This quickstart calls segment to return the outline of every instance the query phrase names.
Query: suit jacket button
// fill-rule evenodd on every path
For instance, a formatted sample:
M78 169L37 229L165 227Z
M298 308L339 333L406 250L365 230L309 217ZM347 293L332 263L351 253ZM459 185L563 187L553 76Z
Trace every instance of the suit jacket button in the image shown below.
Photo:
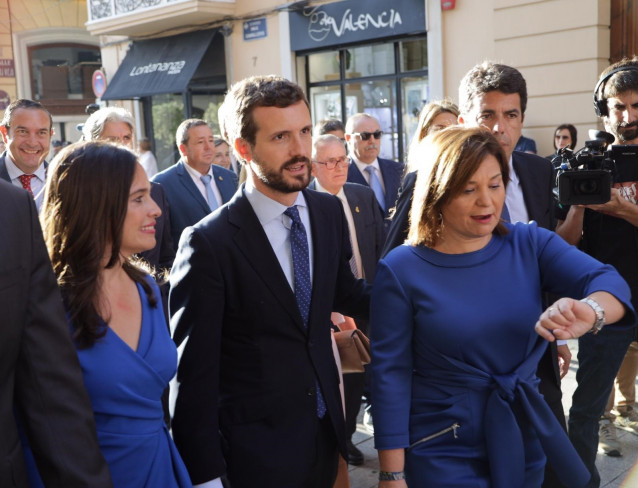
M309 388L307 391L307 395L311 397L314 396L314 388Z

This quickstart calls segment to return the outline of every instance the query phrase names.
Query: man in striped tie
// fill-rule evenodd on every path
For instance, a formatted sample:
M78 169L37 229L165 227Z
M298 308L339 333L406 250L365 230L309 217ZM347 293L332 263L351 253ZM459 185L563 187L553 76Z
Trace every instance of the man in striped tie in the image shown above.
M0 124L0 131L7 150L0 157L0 178L28 191L34 198L38 211L42 202L47 166L45 159L49 152L51 139L53 132L51 115L45 107L38 102L26 99L18 99L9 105Z

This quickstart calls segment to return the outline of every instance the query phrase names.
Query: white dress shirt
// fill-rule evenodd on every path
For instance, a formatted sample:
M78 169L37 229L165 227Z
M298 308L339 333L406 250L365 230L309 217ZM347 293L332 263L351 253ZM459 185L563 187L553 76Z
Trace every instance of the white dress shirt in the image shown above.
M292 222L290 218L283 213L288 207L266 196L255 187L251 180L247 179L244 192L266 234L272 248L291 288L294 292L294 272L289 235ZM306 202L302 192L299 192L295 202L302 222L305 228L308 241L310 278L312 283L313 273L313 249L309 214Z
M384 194L386 190L385 185L379 164L378 159L375 159L372 163L368 164L362 162L352 155L351 158L352 160L363 175L364 178L369 186L370 182L370 176L366 170L367 167L371 166L375 169L375 173L379 180L381 184Z
M35 177L31 179L30 184L38 212L40 211L43 200L46 178L46 170L43 162L34 173ZM9 152L5 152L5 164L11 183L16 186L23 189L22 183L20 182L19 177L25 173L15 165L8 153Z
M509 162L510 176L510 180L506 190L506 203L510 218L511 223L521 222L525 223L529 223L529 215L525 203L522 189L519 178L514 169L512 156L510 156Z
M353 253L357 268L358 278L364 277L363 269L356 231L353 216L346 196L342 186L336 196L341 200L348 225ZM329 193L325 188L324 189L316 178L315 181L315 187L317 191Z

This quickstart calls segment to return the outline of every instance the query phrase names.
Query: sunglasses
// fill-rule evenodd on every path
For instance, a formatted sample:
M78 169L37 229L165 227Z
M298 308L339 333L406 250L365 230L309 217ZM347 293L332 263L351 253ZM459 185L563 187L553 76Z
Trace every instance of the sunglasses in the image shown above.
M384 131L378 130L374 132L355 132L351 134L353 135L358 136L362 139L361 140L365 141L369 140L372 136L376 139L379 140L381 137Z

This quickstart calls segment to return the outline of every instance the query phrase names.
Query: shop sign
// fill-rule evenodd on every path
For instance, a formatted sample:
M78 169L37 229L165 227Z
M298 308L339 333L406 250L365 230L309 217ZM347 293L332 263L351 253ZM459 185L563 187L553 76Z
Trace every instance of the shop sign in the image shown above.
M12 59L0 59L0 77L15 77L14 60Z
M249 21L245 21L243 24L243 35L244 41L253 40L267 37L267 29L266 18L259 18L257 19L253 19Z
M425 2L421 0L369 0L365 2L354 0L344 0L339 2L306 7L290 14L290 22L291 40L295 50L313 49L386 37L425 32Z

